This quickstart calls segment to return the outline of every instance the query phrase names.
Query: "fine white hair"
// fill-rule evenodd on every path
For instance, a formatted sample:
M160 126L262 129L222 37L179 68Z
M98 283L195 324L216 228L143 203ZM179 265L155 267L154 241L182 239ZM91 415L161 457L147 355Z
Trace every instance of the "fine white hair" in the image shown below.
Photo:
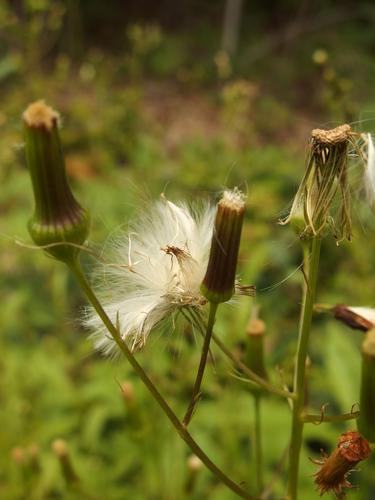
M191 308L200 309L205 302L200 292L200 287L206 271L211 243L215 213L214 207L206 202L197 207L192 207L185 204L175 204L162 197L140 216L127 233L123 233L115 239L110 250L113 254L110 264L99 266L94 273L98 298L112 322L119 327L120 335L132 350L143 346L151 330L157 325L181 308ZM88 309L84 323L92 332L96 348L106 354L115 354L118 348L94 310Z

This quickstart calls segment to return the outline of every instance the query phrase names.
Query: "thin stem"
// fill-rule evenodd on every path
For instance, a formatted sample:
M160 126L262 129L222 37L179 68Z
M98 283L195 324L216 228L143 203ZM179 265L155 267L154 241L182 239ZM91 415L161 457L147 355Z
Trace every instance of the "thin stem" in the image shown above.
M223 353L236 364L241 371L250 379L265 389L269 392L282 397L290 399L296 399L296 395L289 391L282 389L277 388L261 377L259 376L237 358L237 356L231 352L219 338L213 333L212 335L212 339Z
M243 488L233 481L220 469L215 465L200 447L189 433L185 427L179 420L174 412L145 372L122 339L120 334L107 315L96 296L82 271L79 261L68 264L89 301L92 305L116 343L151 394L177 431L180 436L195 454L213 474L231 490L240 497L250 500L254 500L254 497L247 493Z
M185 415L183 419L183 425L188 426L193 414L195 407L200 395L200 390L203 377L207 360L207 356L209 351L210 344L216 313L218 307L217 303L210 302L210 307L209 316L203 343L200 361L193 389L191 400Z
M248 382L252 381L259 385L269 392L282 397L290 399L295 399L296 395L288 390L280 389L274 386L254 372L246 365L234 354L230 350L216 335L213 331L212 333L212 339L221 351L247 376L249 380L245 379L240 379ZM181 310L182 314L189 320L191 319L200 331L202 331L201 319L199 315L193 311L190 311L190 317L185 313Z
M358 419L360 412L356 411L357 412L352 412L340 415L328 416L323 415L325 414L319 415L314 415L303 413L301 414L301 418L303 422L308 423L312 423L319 424L325 422L339 422Z
M301 417L305 401L305 380L306 360L308 349L308 345L316 290L319 262L321 243L321 239L317 237L313 237L309 255L309 261L306 286L304 286L303 295L302 313L300 323L294 385L294 391L296 398L293 404L293 411L291 441L289 456L288 500L296 500L298 495L298 479L300 452L302 444L303 427L304 423Z
M256 484L257 488L257 494L260 495L263 489L263 466L262 449L261 426L261 396L255 394L254 399L254 437L253 439L254 445Z

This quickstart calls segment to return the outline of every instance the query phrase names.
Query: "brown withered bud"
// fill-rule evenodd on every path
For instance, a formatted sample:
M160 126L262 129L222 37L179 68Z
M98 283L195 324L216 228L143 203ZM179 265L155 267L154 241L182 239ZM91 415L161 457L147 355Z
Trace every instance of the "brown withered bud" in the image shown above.
M342 494L343 488L353 488L347 479L349 474L359 462L368 458L371 452L368 442L363 438L359 432L355 431L350 431L342 434L339 439L338 444L330 456L323 454L323 461L313 461L321 466L314 476L314 480L320 495L331 491L335 493L337 497Z
M336 239L337 243L345 239L351 240L350 192L348 178L348 163L351 149L358 150L358 134L352 131L348 123L330 130L316 129L312 130L307 159L306 169L294 199L289 215L280 222L285 225L290 222L301 238L308 240L312 237L322 237L331 231Z
M338 304L332 308L332 310L334 317L348 326L353 329L364 331L366 332L374 327L375 323L375 311L369 308L363 307L349 307L343 304Z

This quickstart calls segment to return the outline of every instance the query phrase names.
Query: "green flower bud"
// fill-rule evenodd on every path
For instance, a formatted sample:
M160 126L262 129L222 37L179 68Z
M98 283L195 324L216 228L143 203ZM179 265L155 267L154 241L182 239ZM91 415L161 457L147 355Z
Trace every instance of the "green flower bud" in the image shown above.
M52 444L52 449L55 454L59 460L62 474L64 478L68 484L77 483L79 482L79 478L74 468L69 451L67 443L62 439L55 439Z
M250 319L246 332L247 336L247 348L246 363L249 368L263 379L268 379L268 375L266 369L264 359L264 341L265 325L263 321L259 319Z
M361 379L360 402L360 414L357 421L358 429L363 436L371 443L375 443L375 329L371 329L366 335L362 345L362 366Z
M258 312L256 307L255 307L247 326L246 331L246 336L247 340L246 345L246 353L245 364L255 373L263 379L268 380L268 373L265 365L264 352L264 336L266 328L264 321L258 318ZM259 386L254 384L251 390L256 396L265 391Z
M27 165L30 172L34 194L35 204L35 210L28 226L31 237L38 246L45 247L47 253L57 259L68 263L75 259L79 252L79 248L72 246L84 244L89 232L89 213L81 207L75 199L70 188L65 171L65 165L61 147L58 129L59 114L42 101L36 101L28 106L23 115L25 139L25 148ZM65 241L71 245L64 245Z
M225 191L223 196L218 204L208 265L205 277L201 286L201 292L210 302L219 303L228 301L234 293L235 289L235 275L238 257L239 247L245 209L244 195L236 188L232 191Z

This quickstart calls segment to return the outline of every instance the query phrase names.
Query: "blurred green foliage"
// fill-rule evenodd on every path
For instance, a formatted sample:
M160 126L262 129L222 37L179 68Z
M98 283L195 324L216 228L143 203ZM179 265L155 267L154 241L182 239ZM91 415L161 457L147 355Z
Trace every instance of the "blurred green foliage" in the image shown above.
M234 497L205 470L192 471L188 452L125 362L104 360L94 353L78 320L84 301L64 266L23 245L30 243L25 225L32 212L31 188L23 158L20 114L29 101L42 97L62 112L67 168L79 200L93 213L92 243L105 254L106 237L126 223L143 201L164 192L171 199L214 196L224 185L239 185L250 193L239 266L244 283L256 283L261 313L268 327L267 357L273 380L280 384L280 371L290 384L300 302L300 248L290 229L278 227L277 221L287 210L304 167L304 154L310 129L319 124L331 125L350 118L359 130L374 130L374 43L372 27L375 10L369 3L344 1L338 10L326 0L298 9L299 1L273 2L271 11L258 2L244 8L239 51L230 61L220 51L222 2L163 2L159 12L144 2L129 2L128 11L120 1L19 0L0 2L0 181L1 358L0 363L0 497L6 499L124 499L230 499ZM203 398L190 428L200 444L228 473L251 488L254 478L252 462L252 398L245 384L231 377L231 367L217 352L215 365L207 367ZM362 194L360 167L352 167L355 222L354 242L336 247L333 240L324 241L318 296L319 302L373 305L375 222ZM311 342L310 401L316 413L323 403L330 402L330 412L347 412L358 399L360 334L347 331L327 317L317 317ZM189 327L166 334L156 333L138 358L181 417L187 403L199 358L199 348ZM286 402L267 397L263 408L264 450L267 461L266 481L271 481L289 438L290 413ZM301 474L301 498L315 499L311 476L315 468L307 457L318 457L320 448L332 449L340 432L355 425L306 425ZM216 332L235 350L241 346L250 306L248 298L220 310ZM66 440L79 483L67 483L51 445L57 437ZM352 480L361 488L350 493L351 498L371 498L375 490L372 458ZM284 493L285 461L275 482L275 499ZM328 58L323 65L316 61L316 51L323 48ZM123 395L119 387L126 381L129 394ZM171 29L170 18L178 19L177 29ZM88 272L93 263L85 258Z

